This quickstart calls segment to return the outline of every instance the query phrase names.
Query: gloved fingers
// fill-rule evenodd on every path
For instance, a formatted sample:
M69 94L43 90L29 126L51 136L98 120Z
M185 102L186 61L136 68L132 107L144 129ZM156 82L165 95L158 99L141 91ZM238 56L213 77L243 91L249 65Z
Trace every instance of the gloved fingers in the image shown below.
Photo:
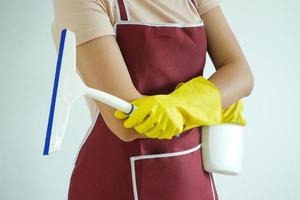
M160 134L162 131L162 130L157 127L156 124L155 124L153 128L152 128L148 131L143 134L150 138L157 138Z
M177 84L174 90L178 89L178 88L184 84L184 82L179 82L181 83Z
M146 96L136 99L135 100L130 102L132 104L138 107L141 103L145 102L146 100L150 98L150 96Z
M129 114L124 112L120 110L115 110L114 115L115 118L120 119L124 119L128 118ZM133 100L135 101L129 102L132 104L136 106L139 106L142 101L146 101L144 100L148 97L146 96L144 96L144 97Z
M183 129L184 127L179 128L181 127L176 127L174 131L175 135L181 134L183 131Z
M154 128L148 131L147 134L151 137L153 138L164 139L164 133L166 129L167 125L167 124L169 120L168 116L165 114L163 114L159 122L156 126L156 131Z
M175 135L177 135L181 133L181 129L183 129L184 124L184 120L182 115L178 112L173 112L172 115L172 119L169 120L166 127L165 131L164 136L166 139L170 139Z
M155 126L144 133L147 137L152 138L158 138L163 131L164 131L164 126L165 128L167 119L165 115L161 115L160 122L158 121L153 125Z
M128 117L129 115L119 110L116 110L114 113L114 117L118 119L124 119Z
M132 128L136 126L138 124L144 121L148 115L150 115L152 111L152 106L147 105L143 104L142 104L134 110L124 122L124 127L128 128Z
M165 139L172 139L172 138L175 134L176 126L170 121L168 121L168 122L165 129L164 129L165 131L164 132L160 134L160 138Z
M134 127L137 132L141 134L142 134L146 132L155 126L155 124L156 124L161 120L162 114L158 114L154 115L152 112L144 121L138 124Z

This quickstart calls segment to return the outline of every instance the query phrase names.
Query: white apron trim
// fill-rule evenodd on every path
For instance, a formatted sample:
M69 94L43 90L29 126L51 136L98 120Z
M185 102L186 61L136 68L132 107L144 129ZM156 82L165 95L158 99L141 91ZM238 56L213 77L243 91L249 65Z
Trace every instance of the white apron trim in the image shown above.
M175 23L154 23L138 21L134 22L121 20L117 22L113 26L115 34L116 32L117 25L127 24L128 25L142 25L146 26L163 27L177 27L181 28L192 27L199 27L204 26L204 25L203 21L196 23L185 24Z
M114 4L115 4L114 8L117 15L115 22L113 26L115 32L116 34L116 28L118 24L123 24L142 25L148 26L165 27L183 27L181 28L188 27L195 27L204 26L204 24L202 20L198 22L194 23L162 23L164 22L157 23L151 22L135 21L131 21L128 10L128 4L127 0L123 0L128 20L122 20L121 17L119 5L117 0L114 0ZM196 8L192 2L190 3Z
M213 187L212 177L212 173L209 173L210 181L212 191L213 197L213 199L216 200L215 196L214 185Z
M164 23L162 22L158 23L151 22L135 21L129 21L121 20L117 22L116 21L115 25L118 24L131 24L138 25L155 26L159 26L176 27L195 27L202 26L204 25L203 21L199 21L198 23Z
M190 153L195 151L201 148L201 144L197 145L197 146L187 150L175 152L170 153L154 154L145 155L135 156L131 156L130 159L131 170L132 180L132 184L134 196L134 200L138 200L138 196L136 180L135 167L135 163L134 163L136 160L149 159L167 157L171 157L178 156Z
M203 20L197 23L182 24L180 23L158 23L148 22L138 21L134 22L130 21L118 20L114 25L114 29L116 33L116 26L119 24L124 24L141 25L149 26L164 27L183 27L181 28L190 27L199 27L204 26Z
M76 161L78 157L80 151L83 145L87 139L93 129L98 118L98 116L100 113L99 109L97 109L97 114L96 112L94 119L93 117L93 121L92 121L90 126L89 127L83 140L80 145L78 150L76 156L74 157L73 166L75 166Z

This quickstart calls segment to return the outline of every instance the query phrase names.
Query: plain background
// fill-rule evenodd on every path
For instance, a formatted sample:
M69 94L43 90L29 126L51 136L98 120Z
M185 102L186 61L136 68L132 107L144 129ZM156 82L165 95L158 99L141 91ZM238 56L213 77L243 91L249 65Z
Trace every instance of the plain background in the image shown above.
M300 44L299 35L300 4L297 0L275 1L267 0L263 1L255 0L251 1L223 0L221 6L250 64L255 77L255 87L251 95L245 99L245 115L248 121L246 132L246 140L243 171L238 177L215 175L219 195L221 200L291 200L300 199L299 186L300 171L299 148L300 132L299 123L300 81L299 76L300 72L299 49ZM50 25L53 19L52 1L44 1L30 0L24 1L0 0L0 87L1 91L0 106L0 199L7 200L63 200L67 198L69 180L73 167L74 159L89 124L88 112L83 98L76 103L72 111L70 121L62 147L60 151L47 157L42 156L45 133L47 123L56 59L56 55L50 32ZM207 77L213 72L212 63L208 60L205 73Z

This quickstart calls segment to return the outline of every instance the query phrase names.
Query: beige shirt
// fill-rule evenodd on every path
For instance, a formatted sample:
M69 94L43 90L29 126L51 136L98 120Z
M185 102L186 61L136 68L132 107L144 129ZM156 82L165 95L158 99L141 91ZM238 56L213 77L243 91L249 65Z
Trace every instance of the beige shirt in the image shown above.
M53 40L57 49L59 42L60 32L63 28L67 28L76 34L76 44L79 45L90 40L106 35L115 35L114 28L113 29L114 23L118 20L118 13L116 5L117 0L53 0L54 4L54 14L55 18L52 24L52 32ZM195 0L196 8L192 2L192 0L124 0L124 3L127 7L128 21L135 21L153 23L157 23L161 22L166 23L178 23L180 24L193 23L201 21L201 15L215 7L219 4L219 0Z
M52 34L54 43L57 51L59 46L60 34L62 29L67 28L76 34L76 46L93 39L106 35L115 35L114 24L118 20L118 12L116 4L117 0L53 0L54 4L54 14L55 18L52 24ZM201 15L219 5L219 0L195 0L196 8L191 0L123 0L128 10L128 20L151 23L165 23L192 24L201 21ZM95 121L98 110L94 100L88 97L85 97L90 113L91 120Z

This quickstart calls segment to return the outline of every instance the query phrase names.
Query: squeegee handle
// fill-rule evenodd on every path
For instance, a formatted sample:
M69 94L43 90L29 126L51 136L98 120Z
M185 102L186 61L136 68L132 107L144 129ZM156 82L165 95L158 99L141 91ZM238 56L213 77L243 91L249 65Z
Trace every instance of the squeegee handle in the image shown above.
M129 114L133 112L136 108L136 106L127 102L122 99L108 93L89 87L86 88L87 92L86 94L91 97L114 108L122 111Z
M87 88L87 95L106 104L111 106L112 107L122 111L129 114L133 112L137 107L136 106L125 101L117 97L105 92L88 87ZM177 138L181 136L178 133Z

